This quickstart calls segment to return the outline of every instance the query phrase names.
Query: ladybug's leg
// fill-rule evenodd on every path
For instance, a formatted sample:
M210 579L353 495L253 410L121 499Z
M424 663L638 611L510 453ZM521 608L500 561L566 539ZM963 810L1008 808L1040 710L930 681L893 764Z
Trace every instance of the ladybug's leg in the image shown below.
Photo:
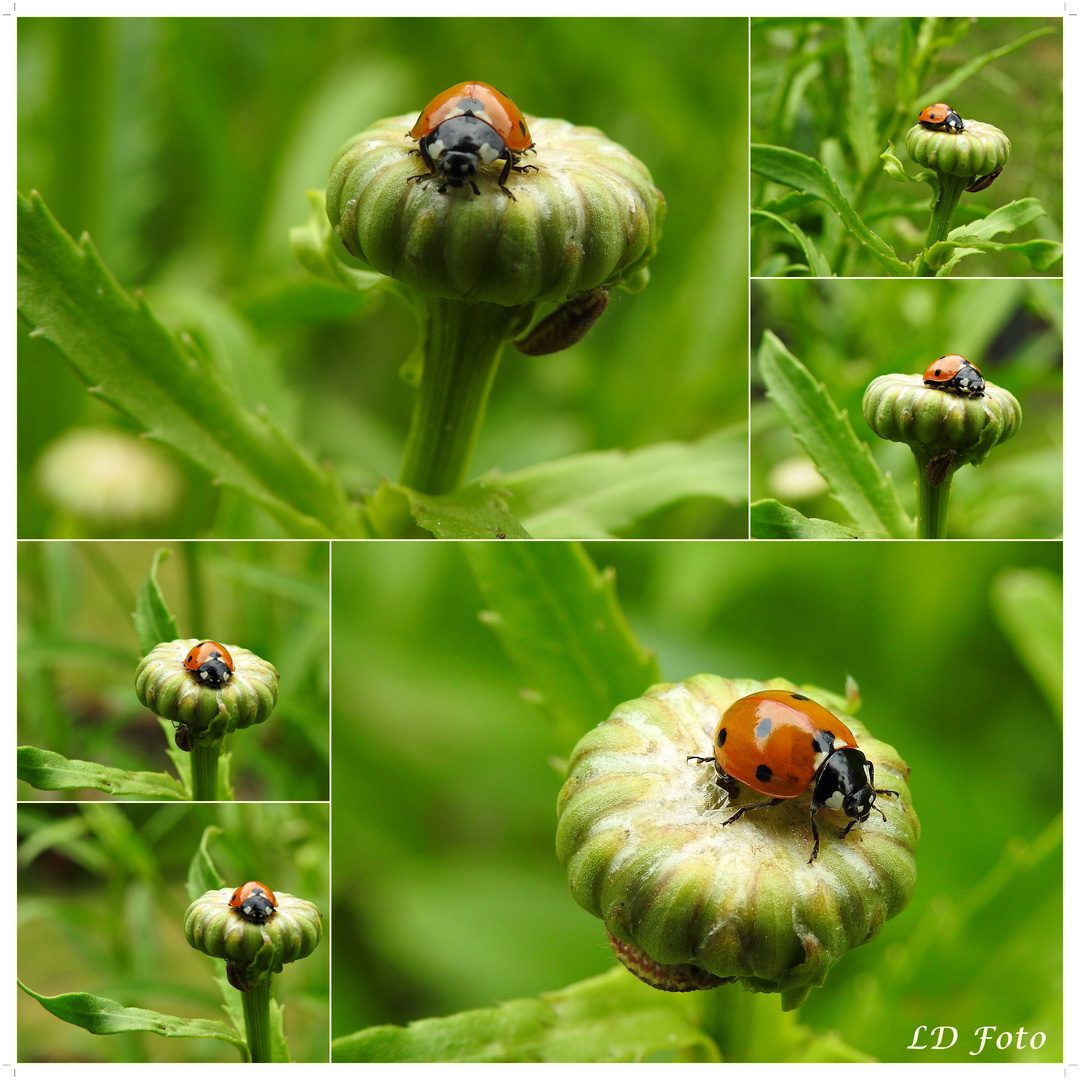
M515 163L513 153L507 149L505 163L499 181L499 187L510 199L516 202L516 198L506 186L506 182Z
M408 177L406 181L427 179L436 174L436 169L423 140L421 140L416 148L409 153L419 153L425 165L429 171L425 174L419 174Z
M702 763L711 762L715 762L715 757L704 757L695 755L691 755L686 758L688 762L692 760Z
M747 812L780 804L785 800L778 798L774 798L767 801L762 802L745 806L741 808L732 816L722 823L725 827L740 818Z
M816 820L817 806L812 804L811 811L811 823L814 842L812 853L807 865L811 865L815 860L819 852L820 838ZM852 821L842 835L846 835L846 831L856 822Z

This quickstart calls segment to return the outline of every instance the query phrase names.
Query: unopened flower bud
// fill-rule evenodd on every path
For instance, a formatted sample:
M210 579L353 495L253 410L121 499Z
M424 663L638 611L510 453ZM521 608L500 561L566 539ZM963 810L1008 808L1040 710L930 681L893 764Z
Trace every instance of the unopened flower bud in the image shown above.
M965 464L981 464L994 446L1012 437L1019 428L1022 418L1020 405L1011 393L988 381L978 397L925 385L922 375L888 374L875 379L868 388L863 398L863 413L868 426L880 437L911 446L922 466L930 468L932 459L945 464L948 473Z
M142 659L136 673L136 692L140 702L157 715L182 726L184 749L217 745L230 733L266 721L276 705L278 693L278 674L273 665L246 649L226 645L233 667L225 681L207 680L185 665L185 660L201 640L192 638L160 643Z
M863 726L841 711L843 699L828 697L828 706L857 739L858 748L873 765L883 811L855 821L823 806L814 819L820 832L820 852L811 857L810 801L815 790L739 815L731 810L763 799L743 785L737 795L709 760L721 717L739 700L764 688L798 690L784 679L764 682L700 675L678 684L660 684L621 706L577 744L559 800L558 854L568 873L571 892L581 906L604 921L620 959L639 977L663 990L702 989L737 979L754 991L781 992L785 1009L797 1006L845 952L870 940L910 899L915 883L914 851L919 829L906 783L908 768L893 748L870 737Z
M527 118L536 149L528 155L530 172L512 172L505 183L512 199L499 190L500 163L483 167L476 175L477 195L470 184L456 186L416 177L424 168L410 133L416 115L384 119L348 141L339 152L332 169L326 200L328 219L349 252L382 273L437 297L512 306L538 301L557 301L606 286L640 285L658 241L665 203L643 164L595 128L577 127L563 120Z
M984 181L981 186L988 186L990 175L997 176L1008 160L1011 148L1008 137L999 129L989 124L964 118L962 130L955 133L945 130L929 130L918 123L907 132L906 145L909 156L918 164L945 175L966 178L982 177ZM973 185L968 190L980 190Z
M265 982L274 974L282 971L284 965L308 957L321 942L322 914L314 904L287 893L276 892L272 913L258 921L244 916L240 907L230 906L230 900L238 890L223 888L206 892L188 907L184 920L185 937L192 947L207 955L228 961L230 981L240 990L251 990Z

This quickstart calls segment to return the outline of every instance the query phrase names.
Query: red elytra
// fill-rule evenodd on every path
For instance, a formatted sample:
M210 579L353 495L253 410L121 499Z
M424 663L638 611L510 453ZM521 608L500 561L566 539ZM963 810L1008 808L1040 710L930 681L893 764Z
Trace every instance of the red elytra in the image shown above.
M935 103L924 108L919 116L919 122L936 124L943 123L947 118L949 113L953 111L950 106L944 103Z
M445 121L454 117L469 114L489 125L501 138L509 150L519 152L529 149L533 144L528 127L520 110L507 96L489 84L474 81L460 83L437 95L422 111L410 133L411 137L418 140L431 133Z
M244 902L254 895L262 894L273 907L277 907L276 897L272 891L260 882L251 881L237 888L230 899L229 906L233 908L240 908Z
M793 799L807 790L826 756L818 736L824 731L832 736L827 750L858 747L854 736L844 724L824 707L801 693L779 690L765 690L741 698L725 712L716 730L714 744L717 765L727 774L753 790L780 799Z
M205 662L219 658L231 672L236 670L230 654L223 646L213 641L204 641L199 643L190 650L185 659L184 667L196 672Z
M927 383L947 383L956 377L965 366L971 368L981 376L981 370L964 357L957 354L948 354L929 365L924 374L923 381Z

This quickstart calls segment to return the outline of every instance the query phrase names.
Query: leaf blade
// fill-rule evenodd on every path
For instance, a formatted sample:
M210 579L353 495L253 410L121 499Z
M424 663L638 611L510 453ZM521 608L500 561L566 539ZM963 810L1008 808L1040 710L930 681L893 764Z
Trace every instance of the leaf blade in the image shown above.
M307 536L353 535L360 527L337 478L317 465L266 415L249 412L231 395L210 363L185 356L140 295L133 300L119 286L85 234L77 244L60 226L36 192L28 199L18 194L18 301L20 313L33 328L33 333L57 345L94 394L135 420L149 437L174 447L219 479L259 502L295 534Z
M604 720L619 703L635 698L661 679L655 655L637 641L617 601L613 572L597 570L580 544L563 542L535 543L501 542L463 545L463 551L489 606L482 619L494 630L524 682L523 696L543 711L553 723L561 747L567 754L585 731Z
M846 413L838 410L827 391L771 331L765 331L758 353L759 367L770 396L788 419L796 438L808 453L838 499L846 508L861 531L895 537L913 536L914 527L901 505L891 480L882 474L867 445L856 437Z
M141 796L185 800L191 796L176 779L166 773L132 772L95 763L66 758L57 753L29 746L17 747L17 777L38 790L70 790L85 789L100 790L115 796Z

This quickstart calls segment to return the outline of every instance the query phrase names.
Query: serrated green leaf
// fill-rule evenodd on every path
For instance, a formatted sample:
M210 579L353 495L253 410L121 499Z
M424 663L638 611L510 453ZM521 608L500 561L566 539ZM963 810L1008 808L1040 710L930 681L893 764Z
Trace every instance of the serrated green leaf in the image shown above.
M751 210L751 226L755 224L757 220L769 220L787 231L803 251L811 275L815 277L830 277L835 276L826 259L821 255L813 241L797 224L782 216L770 213L764 210Z
M1055 710L1060 724L1063 714L1063 587L1061 578L1043 569L1008 569L1000 572L993 581L992 595L997 621L1010 640L1015 651L1026 669Z
M149 572L140 586L136 599L136 607L133 618L141 652L144 656L160 643L175 640L180 637L175 618L169 609L157 580L157 570L160 564L169 554L168 549L159 549L155 552Z
M976 237L987 240L1002 232L1012 232L1046 214L1039 200L1031 196L995 209L982 218L951 230L949 235L950 240L959 234Z
M751 536L756 539L857 539L859 534L834 522L823 519L806 517L794 509L772 499L766 499L751 503Z
M417 1021L406 1027L387 1025L371 1028L332 1041L333 1062L637 1062L654 1053L673 1053L698 1060L719 1061L715 1044L699 1029L700 994L659 994L620 967L603 975L536 998L509 1001L494 1008L474 1010L447 1017Z
M751 144L751 170L768 179L817 196L835 211L853 237L866 248L884 266L896 275L909 276L913 275L913 267L901 261L890 246L869 228L844 197L839 188L822 164L815 159L784 147L759 144Z
M1040 202L1034 198L1025 198L996 209L984 218L952 229L947 239L934 244L925 254L928 265L935 266L942 264L941 276L946 276L962 258L969 254L985 251L1015 251L1025 256L1035 270L1046 270L1063 258L1063 247L1060 243L1044 239L1037 239L1015 243L1002 243L991 241L993 236L1014 231L1046 214Z
M512 495L510 506L534 538L609 539L644 516L686 497L705 496L737 505L746 498L748 454L744 424L710 434L696 443L659 443L632 451L614 450L585 453L534 466L492 479Z
M385 480L367 500L366 507L372 527L378 535L390 538L410 538L410 525L417 536L434 536L441 539L527 539L531 536L508 509L506 493L501 482L481 478L456 491L442 495L429 495Z
M27 746L17 748L18 778L39 790L70 790L85 789L100 790L115 796L141 796L186 800L191 796L178 781L167 773L134 772L79 760L70 760L57 753Z
M769 394L787 418L796 438L808 453L838 499L850 513L860 531L899 538L913 536L915 527L903 509L891 480L882 474L867 446L856 437L846 412L838 411L827 391L771 331L765 331L758 354L759 367Z
M118 285L85 235L77 245L52 216L36 192L28 199L18 195L18 301L20 313L36 334L56 344L93 392L135 420L152 439L168 444L267 509L295 536L354 536L360 528L355 508L349 505L338 478L316 465L265 413L258 415L245 409L229 391L211 363L204 358L185 356L140 295L133 301Z
M224 829L216 825L211 825L204 828L198 847L189 864L186 886L189 901L193 902L208 891L222 888L224 883L209 851L209 843L224 833Z
M463 545L463 551L483 591L489 608L482 618L496 632L523 681L523 695L553 722L561 749L568 753L585 731L604 720L617 705L638 696L661 678L655 655L637 641L618 604L613 571L598 572L581 545L570 543L493 542Z
M18 986L27 994L38 1001L45 1009L62 1020L98 1035L104 1035L135 1031L151 1032L169 1038L210 1038L229 1043L236 1048L243 1062L250 1062L247 1045L234 1029L219 1021L191 1020L149 1010L126 1007L112 1000L85 993L71 993L48 997L38 994L17 980Z

